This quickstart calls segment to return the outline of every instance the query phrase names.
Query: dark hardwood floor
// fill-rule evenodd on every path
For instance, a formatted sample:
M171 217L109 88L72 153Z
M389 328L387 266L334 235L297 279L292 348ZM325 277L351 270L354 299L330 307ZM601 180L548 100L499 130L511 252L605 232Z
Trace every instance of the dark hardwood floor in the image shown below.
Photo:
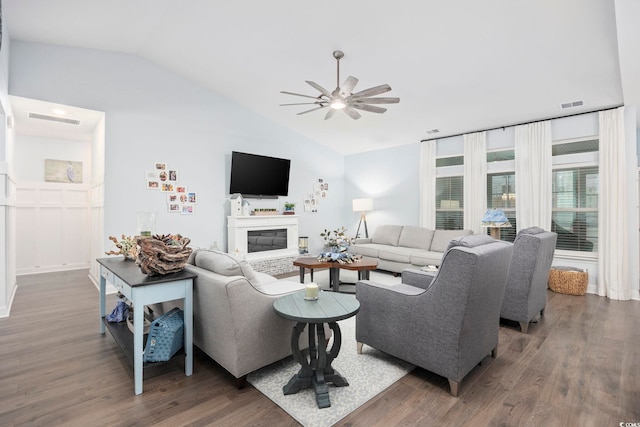
M196 349L193 376L185 378L182 361L176 361L145 371L144 393L136 397L133 391L133 375L131 367L109 334L99 335L98 293L84 271L21 276L10 318L0 319L0 426L184 426L294 426L299 425L281 409L251 386L237 391L233 377ZM461 383L459 398L449 396L447 380L421 369L416 369L337 424L343 426L617 426L621 423L640 423L640 301L619 302L592 295L580 297L557 294L549 291L546 315L524 335L520 333L515 324L501 325L498 359L488 358ZM111 297L107 307L115 305Z

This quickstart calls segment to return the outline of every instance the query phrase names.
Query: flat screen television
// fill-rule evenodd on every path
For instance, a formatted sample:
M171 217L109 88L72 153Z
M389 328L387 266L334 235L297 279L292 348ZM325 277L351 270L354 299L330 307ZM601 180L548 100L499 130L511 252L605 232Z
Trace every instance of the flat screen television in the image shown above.
M240 193L243 197L262 198L275 198L279 196L287 196L288 192L290 165L290 160L240 152L232 151L230 182L230 194Z

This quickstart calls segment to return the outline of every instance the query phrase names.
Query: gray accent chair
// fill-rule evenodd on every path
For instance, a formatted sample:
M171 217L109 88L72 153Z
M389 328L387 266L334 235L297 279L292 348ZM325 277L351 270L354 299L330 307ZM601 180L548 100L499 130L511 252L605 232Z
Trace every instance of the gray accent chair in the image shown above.
M427 274L412 275L414 285L403 283L399 285L383 285L368 281L359 281L356 286L356 297L362 305L356 317L356 336L359 354L365 344L447 378L449 382L451 394L457 397L459 382L488 355L497 356L500 310L504 294L513 247L511 243L499 241L485 235L473 235L451 241L444 255L440 269L435 275Z
M537 314L543 315L546 304L548 277L554 254L557 238L557 233L546 231L538 227L531 227L519 231L514 242L514 250L508 277L506 289L501 311L500 318L519 322L522 333L527 333L530 322L534 320Z

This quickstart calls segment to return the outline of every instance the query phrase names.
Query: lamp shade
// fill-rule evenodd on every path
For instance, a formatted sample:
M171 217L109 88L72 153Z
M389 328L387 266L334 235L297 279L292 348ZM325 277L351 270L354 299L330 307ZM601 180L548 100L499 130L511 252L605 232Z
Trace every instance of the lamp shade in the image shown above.
M501 209L490 209L486 211L484 216L481 222L481 225L487 227L511 227L509 220Z
M353 211L356 212L360 212L369 211L373 210L373 199L367 198L369 199L353 199L352 206L353 204Z

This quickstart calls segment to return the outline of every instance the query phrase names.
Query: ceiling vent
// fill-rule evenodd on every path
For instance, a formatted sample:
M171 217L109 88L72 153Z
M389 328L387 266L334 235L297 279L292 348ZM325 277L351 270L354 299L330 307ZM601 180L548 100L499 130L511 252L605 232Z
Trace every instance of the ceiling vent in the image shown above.
M80 121L79 120L53 116L35 113L29 113L29 118L33 119L37 119L50 121L68 124L76 125L80 125Z
M562 109L578 107L583 105L585 103L582 101L572 101L574 102L561 103L560 106Z
M433 134L439 133L440 132L439 129L430 129L432 130L427 130L426 133L430 135Z

